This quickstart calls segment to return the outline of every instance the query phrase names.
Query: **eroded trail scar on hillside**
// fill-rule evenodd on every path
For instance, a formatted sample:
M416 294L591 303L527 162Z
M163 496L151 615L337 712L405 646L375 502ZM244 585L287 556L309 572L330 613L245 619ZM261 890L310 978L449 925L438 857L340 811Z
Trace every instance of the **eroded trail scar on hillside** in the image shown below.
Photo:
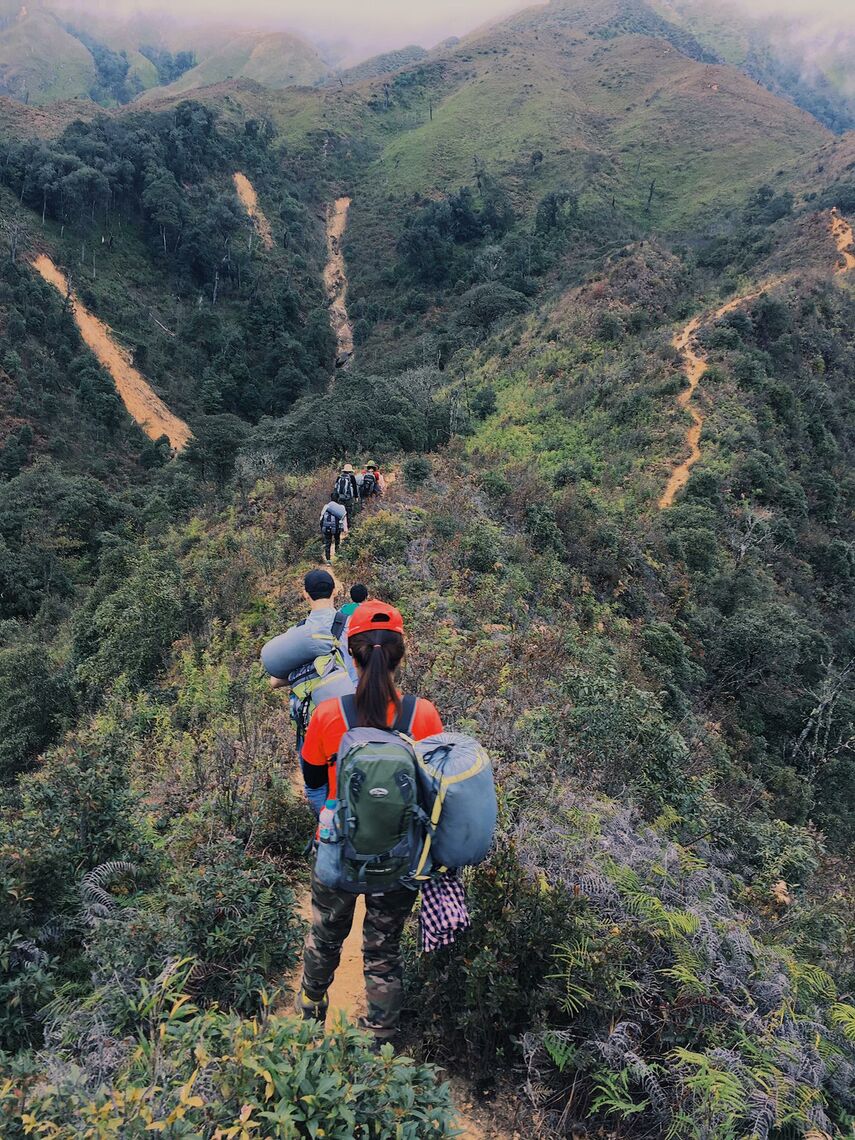
M838 252L841 256L836 272L842 275L855 268L855 235L851 226L839 213L835 207L832 211L831 231L836 241Z
M326 225L328 257L324 272L324 281L329 304L331 325L337 342L336 367L344 367L353 355L354 348L352 328L349 320L346 306L347 280L342 245L351 199L347 197L340 197L328 208Z
M74 293L70 293L67 278L48 256L40 254L31 262L36 271L65 297L70 296L74 320L85 343L112 377L121 398L128 412L150 439L156 440L165 435L176 452L184 448L192 436L189 426L172 412L154 391L139 371L133 366L129 352L117 344L109 327L86 308Z
M269 249L273 248L274 243L271 226L266 216L259 206L256 192L251 182L242 172L234 172L233 179L236 192L247 213L254 223L265 248Z

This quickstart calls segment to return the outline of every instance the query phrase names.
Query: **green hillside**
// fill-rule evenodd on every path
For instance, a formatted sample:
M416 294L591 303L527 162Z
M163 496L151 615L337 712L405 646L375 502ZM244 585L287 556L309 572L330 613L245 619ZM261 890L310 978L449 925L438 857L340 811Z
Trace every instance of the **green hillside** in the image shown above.
M0 1113L6 1139L113 1140L146 1136L447 1138L470 1111L494 1140L845 1140L855 1125L855 638L855 240L855 144L712 54L700 31L658 3L567 0L531 10L397 67L305 88L247 74L256 48L216 57L229 71L188 99L180 89L217 54L132 106L34 108L0 97L0 876ZM297 758L287 709L258 666L260 644L306 614L300 580L321 558L318 517L338 464L374 457L389 475L386 498L360 512L334 567L342 588L360 580L403 611L408 639L401 689L433 699L450 729L476 734L494 759L500 800L497 840L487 861L463 874L473 924L454 946L423 954L407 928L403 1038L377 1052L356 1025L299 1023L289 1013L305 927L312 818L294 786ZM46 253L193 437L178 455L142 434L78 332L66 299L31 264ZM325 286L332 202L352 198L342 242L354 357L339 371ZM235 172L249 179L272 233L267 249L235 194ZM147 60L162 72L183 46L157 39Z
M74 36L67 32L55 15L38 7L30 11L24 6L17 6L20 11L0 17L0 91L23 101L45 104L87 94L96 79L96 69L91 54Z
M236 35L225 44L214 51L164 90L164 94L180 94L229 79L244 77L273 89L295 85L311 86L326 76L329 70L314 50L305 42L294 36L284 33L248 33Z

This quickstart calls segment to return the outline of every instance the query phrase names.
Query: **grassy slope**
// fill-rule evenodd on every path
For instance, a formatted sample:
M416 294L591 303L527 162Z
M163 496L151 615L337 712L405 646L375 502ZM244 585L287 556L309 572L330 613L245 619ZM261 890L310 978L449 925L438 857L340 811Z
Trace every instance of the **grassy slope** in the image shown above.
M31 103L48 103L85 94L95 81L96 73L92 56L82 44L62 28L56 17L45 11L36 10L0 31L0 85L22 97L28 92Z
M248 33L235 37L158 94L180 94L228 79L242 77L256 81L274 89L295 84L310 85L324 77L329 70L309 45L296 37L283 33Z
M542 150L546 159L531 194L560 183L606 199L616 194L620 207L640 222L680 229L698 215L743 197L747 186L774 173L783 163L820 145L825 132L806 115L787 106L732 69L696 64L660 40L628 34L603 42L566 29L549 37L513 29L491 33L477 44L460 46L451 57L456 86L434 111L433 120L401 135L386 146L382 160L389 188L404 193L437 193L471 179L475 154L494 172L525 162L534 149ZM649 182L658 181L650 218L644 211ZM722 163L730 174L722 186Z

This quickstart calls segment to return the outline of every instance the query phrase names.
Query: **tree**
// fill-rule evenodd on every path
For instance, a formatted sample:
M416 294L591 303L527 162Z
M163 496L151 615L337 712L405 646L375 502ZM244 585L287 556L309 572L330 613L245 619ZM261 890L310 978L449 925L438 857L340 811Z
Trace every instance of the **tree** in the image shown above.
M74 710L74 694L68 675L50 653L46 646L38 644L23 644L0 650L0 779L4 784L29 766L36 756L55 740L64 722Z

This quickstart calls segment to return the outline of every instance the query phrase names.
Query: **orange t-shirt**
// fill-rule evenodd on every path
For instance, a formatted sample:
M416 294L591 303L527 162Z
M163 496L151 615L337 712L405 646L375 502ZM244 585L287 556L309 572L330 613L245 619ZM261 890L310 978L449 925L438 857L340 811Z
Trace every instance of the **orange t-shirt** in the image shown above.
M337 754L340 743L347 729L338 698L321 702L311 718L302 749L302 761L310 765L329 768L328 797L336 798L336 773L334 765L329 765L330 760ZM443 725L437 709L429 700L418 697L410 735L415 740L421 740L443 731ZM390 702L388 710L388 723L391 728L396 715L395 706Z

